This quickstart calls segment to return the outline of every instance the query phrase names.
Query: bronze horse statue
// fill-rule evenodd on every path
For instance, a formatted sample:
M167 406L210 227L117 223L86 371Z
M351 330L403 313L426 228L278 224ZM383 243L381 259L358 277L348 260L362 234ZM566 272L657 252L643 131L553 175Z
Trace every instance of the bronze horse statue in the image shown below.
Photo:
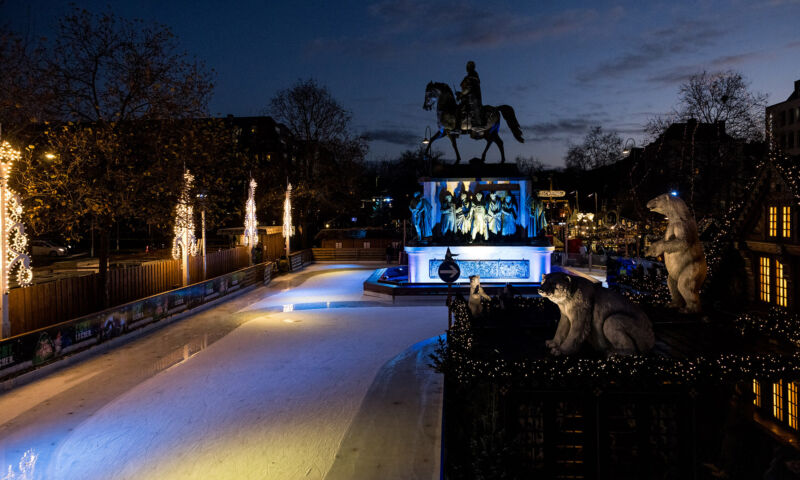
M425 99L423 109L430 110L436 102L438 130L430 139L425 154L429 155L432 143L436 140L445 136L449 137L456 154L456 160L455 164L459 164L461 160L456 141L459 134L468 133L472 139L485 139L487 143L480 160L484 164L487 151L492 143L496 143L501 153L501 163L505 163L505 158L503 142L498 133L501 115L505 120L515 139L521 143L524 142L521 129L512 107L505 105L495 106L483 105L481 109L481 116L485 121L485 125L478 127L474 127L467 131L461 130L461 110L450 87L446 83L431 82L426 86Z

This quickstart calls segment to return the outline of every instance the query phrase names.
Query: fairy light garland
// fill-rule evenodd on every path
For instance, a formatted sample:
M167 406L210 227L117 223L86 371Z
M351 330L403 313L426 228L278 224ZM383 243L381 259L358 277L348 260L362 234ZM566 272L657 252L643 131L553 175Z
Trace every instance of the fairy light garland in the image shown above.
M172 253L173 258L177 259L181 259L184 254L189 255L197 255L197 245L193 215L193 207L190 196L190 192L194 179L193 175L187 170L184 174L184 184L176 208L174 234Z
M292 228L291 203L291 199L292 185L288 184L286 192L284 204L283 221L283 236L287 239L293 235Z
M251 178L249 185L249 191L248 198L246 202L244 226L244 245L252 248L256 246L259 240L258 238L255 197L255 191L257 184L255 180Z
M28 240L22 220L23 208L22 203L17 193L9 187L8 180L13 164L21 158L20 152L12 148L9 143L4 141L0 145L0 179L3 195L3 224L5 229L2 240L5 253L3 260L3 269L4 293L8 291L9 278L15 274L17 282L20 286L26 286L30 284L33 278L33 271L30 265L30 258L27 254Z
M466 303L462 298L450 304L456 321L448 334L446 342L442 341L432 357L436 369L461 383L490 380L516 385L526 384L540 388L634 387L638 389L662 389L674 385L693 387L727 384L740 381L750 381L754 378L770 380L800 376L800 352L789 355L767 354L719 354L683 359L672 358L656 355L614 356L606 358L581 358L576 356L508 359L496 348L477 347L476 336L477 332ZM537 314L537 303L527 302L533 316Z

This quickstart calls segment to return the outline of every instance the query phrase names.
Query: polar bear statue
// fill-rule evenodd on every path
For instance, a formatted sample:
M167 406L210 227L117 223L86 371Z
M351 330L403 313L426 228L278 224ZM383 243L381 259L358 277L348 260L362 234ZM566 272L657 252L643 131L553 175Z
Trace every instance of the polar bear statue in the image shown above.
M702 244L699 239L695 220L684 201L677 197L669 194L663 194L649 201L646 206L652 211L665 215L668 219L668 225L663 239L650 245L646 254L652 256L664 255L664 260L668 273L668 286L672 299L671 306L685 313L699 313L701 309L699 292L708 272Z
M619 294L581 277L556 272L546 275L539 291L541 296L548 299L557 305L561 314L554 338L545 342L551 354L558 356L572 354L580 350L584 343L589 343L594 349L607 355L614 354L628 355L647 352L653 347L655 340L651 322L643 311Z

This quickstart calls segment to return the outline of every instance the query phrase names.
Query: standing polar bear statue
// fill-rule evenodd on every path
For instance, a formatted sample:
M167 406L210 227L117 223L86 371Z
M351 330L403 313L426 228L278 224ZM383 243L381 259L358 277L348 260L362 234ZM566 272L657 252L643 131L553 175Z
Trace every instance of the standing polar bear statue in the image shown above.
M669 194L663 194L647 202L647 208L668 218L668 225L663 239L651 244L646 253L649 257L664 254L664 260L668 273L668 285L672 300L670 305L685 313L699 313L701 309L699 292L708 272L702 244L699 239L695 220L684 201Z

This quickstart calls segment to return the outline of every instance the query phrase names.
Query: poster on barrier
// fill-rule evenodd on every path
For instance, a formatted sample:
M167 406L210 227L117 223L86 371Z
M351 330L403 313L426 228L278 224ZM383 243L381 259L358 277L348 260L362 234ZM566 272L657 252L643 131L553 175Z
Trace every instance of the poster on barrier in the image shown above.
M214 298L221 296L257 282L252 267L212 279L203 283L165 293L89 315L67 322L6 340L0 340L0 377L25 368L25 363L36 366L51 362L67 352L88 347L90 344L104 342L124 334L131 330L198 306Z

